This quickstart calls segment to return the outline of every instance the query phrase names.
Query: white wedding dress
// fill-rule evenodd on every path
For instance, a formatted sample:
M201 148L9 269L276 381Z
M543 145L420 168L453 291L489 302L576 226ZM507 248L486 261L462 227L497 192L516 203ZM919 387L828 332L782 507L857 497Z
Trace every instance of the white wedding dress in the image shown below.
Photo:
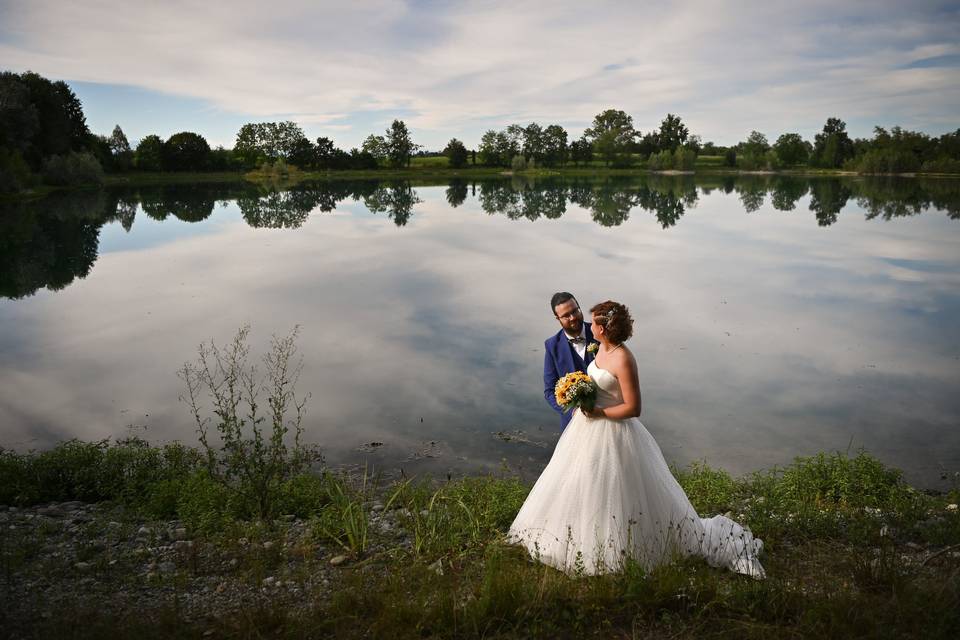
M619 571L629 558L648 570L671 560L675 555L703 557L709 564L758 578L766 576L758 558L763 544L751 532L724 515L701 519L669 469L657 444L638 418L619 420L588 417L577 410L561 436L552 457L524 503L509 530L508 539L525 547L534 558L570 574L592 575ZM591 362L587 373L599 384L597 406L603 408L623 403L618 378Z

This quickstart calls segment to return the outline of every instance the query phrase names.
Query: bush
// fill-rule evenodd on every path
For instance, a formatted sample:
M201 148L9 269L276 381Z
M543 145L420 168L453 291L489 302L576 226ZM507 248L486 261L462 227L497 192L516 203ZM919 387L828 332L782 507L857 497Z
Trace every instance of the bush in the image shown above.
M521 155L517 155L513 157L511 164L512 171L523 171L527 169L527 163L525 158Z
M24 189L31 185L33 181L33 176L29 167L19 152L0 147L0 193L15 193Z
M54 156L47 158L44 162L42 174L45 182L51 185L60 186L101 185L103 181L103 170L100 164L92 154L71 152L65 156Z
M923 163L920 171L932 173L960 173L960 160L948 158L949 157L942 157L935 160L931 160Z
M648 168L653 171L670 170L674 168L675 155L668 150L663 150L655 154L651 154L648 160Z
M196 364L185 363L179 374L186 385L186 401L197 424L200 442L206 455L207 473L237 503L250 504L255 515L268 521L276 514L282 485L300 472L311 456L301 444L302 424L307 397L296 397L295 386L302 369L302 360L296 357L296 327L287 338L273 338L270 351L262 358L266 371L262 376L249 361L248 326L243 326L228 347L222 349L212 342L199 346L199 360ZM203 394L208 396L214 407L213 416L201 416L200 401ZM209 424L212 420L219 440L218 448L211 443ZM262 414L260 395L265 389L270 395L266 399L267 415ZM285 437L292 431L292 446L288 447ZM263 424L268 423L269 431L265 433Z

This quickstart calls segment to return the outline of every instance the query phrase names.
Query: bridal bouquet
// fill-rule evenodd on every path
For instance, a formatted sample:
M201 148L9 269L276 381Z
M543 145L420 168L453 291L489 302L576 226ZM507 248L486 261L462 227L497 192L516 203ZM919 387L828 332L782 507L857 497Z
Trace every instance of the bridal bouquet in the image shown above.
M576 371L565 375L559 379L555 386L555 398L558 404L566 411L581 407L587 410L592 410L596 402L598 387L594 380L584 372Z

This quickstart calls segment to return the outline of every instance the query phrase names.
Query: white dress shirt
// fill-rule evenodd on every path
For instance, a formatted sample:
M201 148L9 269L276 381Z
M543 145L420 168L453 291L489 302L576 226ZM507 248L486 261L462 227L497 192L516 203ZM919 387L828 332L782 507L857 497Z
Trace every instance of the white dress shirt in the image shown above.
M586 337L585 322L581 328L579 336L583 338L582 342L574 343L571 345L581 358L585 361L586 350L587 344ZM567 339L573 339L577 336L571 335L564 330L564 334Z

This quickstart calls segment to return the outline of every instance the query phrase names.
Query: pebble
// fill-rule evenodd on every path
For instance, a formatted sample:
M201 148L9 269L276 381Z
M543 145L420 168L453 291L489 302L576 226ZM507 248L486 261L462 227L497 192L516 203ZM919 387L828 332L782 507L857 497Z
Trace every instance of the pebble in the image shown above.
M330 559L330 564L334 566L338 566L344 563L348 558L344 555L337 555Z
M187 538L187 528L177 528L173 530L171 537L174 541L181 541Z
M160 572L167 574L175 572L177 566L173 562L169 561L166 561L159 563L158 568Z
M92 565L87 562L78 562L73 565L79 571L86 571L90 569Z
M946 510L949 511L957 511L958 509L958 504L954 503L953 503L946 505Z
M137 532L137 537L148 537L152 534L152 530L148 527L142 525Z
M262 582L263 586L268 587L273 586L276 581L276 577L270 576L265 578L264 578Z
M435 562L431 563L428 567L428 569L441 576L444 575L442 560L442 558L438 558Z
M273 541L265 541L262 546L264 550L268 550L272 548L275 544Z

